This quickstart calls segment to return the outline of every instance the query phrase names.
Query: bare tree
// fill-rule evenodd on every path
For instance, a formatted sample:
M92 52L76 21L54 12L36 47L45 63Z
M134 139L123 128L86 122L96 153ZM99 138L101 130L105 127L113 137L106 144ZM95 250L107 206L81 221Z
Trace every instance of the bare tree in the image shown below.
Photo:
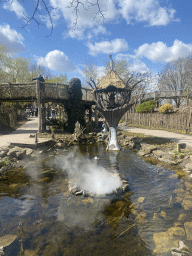
M159 75L158 83L158 87L160 91L167 91L167 90L171 91L175 93L175 97L173 94L173 100L174 100L177 107L179 108L184 99L183 96L184 91L188 88L191 81L191 75L192 59L189 55L189 57L176 59L177 60L167 64L165 68ZM178 94L180 90L181 94L179 96Z
M36 2L29 15L29 16L24 13L23 12L24 19L24 23L21 28L25 28L30 23L33 21L39 26L43 24L42 20L45 20L47 16L51 27L51 31L50 35L51 35L54 27L53 20L54 20L55 12L58 8L55 8L51 5L50 5L48 0L36 0ZM98 21L105 18L105 10L102 9L99 0L92 1L86 0L71 0L68 5L67 8L73 9L74 14L75 12L75 17L73 21L73 25L72 25L71 29L77 29L78 27L78 16L81 8L82 8L86 11L89 11L91 8L96 7L97 9L93 17L93 19ZM13 4L14 0L0 0L0 3L11 5ZM28 4L28 1L18 0L16 0L22 4Z

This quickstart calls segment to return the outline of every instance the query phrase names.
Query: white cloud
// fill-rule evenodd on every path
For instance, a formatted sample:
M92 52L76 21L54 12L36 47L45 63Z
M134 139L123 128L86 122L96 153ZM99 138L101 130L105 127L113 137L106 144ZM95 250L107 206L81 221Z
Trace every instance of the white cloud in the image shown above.
M90 52L89 53L94 56L100 53L104 53L109 54L116 53L122 51L126 51L128 49L128 45L125 39L115 39L111 41L104 41L97 43L94 44L94 45L90 43L87 44L88 47Z
M41 57L37 59L37 64L40 65L45 66L53 70L54 70L66 73L65 72L75 71L76 69L75 65L69 61L68 57L65 53L58 50L55 50L50 52L44 57L46 58Z
M129 69L134 72L140 73L144 73L149 72L149 70L144 62L142 62L139 58L138 60L137 56L129 54L125 54L119 53L121 54L116 55L115 60L118 61L126 60L129 64Z
M11 29L9 25L3 25L5 26L0 26L0 44L2 44L6 46L7 47L11 50L11 52L25 51L25 47L22 41L24 40L23 36L19 33L17 33L17 31L13 29Z
M130 68L131 71L139 73L144 73L149 72L149 70L146 65L145 63L138 59L135 60L131 63L129 68Z
M101 24L109 22L113 20L117 17L118 13L118 11L115 7L115 5L114 0L109 0L100 2L100 9L104 15L104 19L102 19L102 18L98 11L99 11L98 7L96 5L90 6L88 2L89 1L83 0L81 2L86 5L84 6L87 8L83 8L83 5L79 4L78 9L78 16L76 16L76 13L73 7L67 8L70 6L71 0L50 0L52 7L57 8L61 11L60 12L58 16L59 18L60 14L61 14L67 23L68 35L68 37L76 38L80 39L84 39L84 34L85 30L89 29L89 37L92 32L97 34L98 35L99 33L103 34L105 29ZM75 24L76 20L77 22L76 27ZM75 27L77 29L73 30ZM90 1L90 3L92 2L94 1Z
M142 22L146 22L151 26L167 25L168 23L174 19L175 10L171 8L163 7L160 6L159 0L119 0L119 6L121 7L119 10L123 17L127 22L128 24L134 22L132 21Z
M186 44L178 40L175 40L173 46L169 47L167 47L167 45L162 42L153 43L151 44L147 44L147 43L142 45L136 50L135 51L137 57L143 57L143 56L149 59L154 61L165 62L170 62L175 60L179 58L180 57L185 57L188 55L192 52L192 44Z
M21 4L16 0L10 0L9 2L4 4L3 7L4 9L15 12L15 14L16 14L18 18L23 18L25 15L25 10Z
M54 16L54 20L56 23L56 19L61 20L62 16L67 24L65 36L76 38L80 39L91 38L95 35L106 34L106 30L103 25L113 21L119 20L120 17L127 21L128 24L136 22L143 22L151 26L155 26L166 25L172 21L176 20L174 17L176 12L173 8L161 5L160 0L109 0L99 1L100 13L97 5L95 0L89 0L91 1L83 0L80 2L83 4L79 4L77 13L73 6L70 5L72 1L74 6L77 1L65 0L50 0L50 3L53 8L58 8L54 11L58 14ZM86 36L83 34L87 31L89 31L88 35ZM70 29L76 27L75 31ZM45 20L45 23L50 22ZM102 18L101 12L104 16Z

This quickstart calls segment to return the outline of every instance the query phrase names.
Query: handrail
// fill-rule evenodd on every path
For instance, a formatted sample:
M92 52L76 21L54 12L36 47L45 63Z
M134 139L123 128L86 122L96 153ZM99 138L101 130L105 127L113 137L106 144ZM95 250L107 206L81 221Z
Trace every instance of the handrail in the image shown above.
M33 82L23 83L1 83L0 86L0 100L23 99L30 99L28 98L36 99L38 98L37 85L37 80ZM69 96L68 91L69 84L51 83L38 81L40 87L42 91L41 97L45 99L52 99L67 100ZM87 101L94 101L93 95L92 94L92 90L87 88L82 88L82 100Z

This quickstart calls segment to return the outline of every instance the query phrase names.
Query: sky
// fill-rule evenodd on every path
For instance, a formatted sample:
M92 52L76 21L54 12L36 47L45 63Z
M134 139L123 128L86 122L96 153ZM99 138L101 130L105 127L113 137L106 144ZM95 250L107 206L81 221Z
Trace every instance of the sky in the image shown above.
M128 60L130 71L145 73L143 72L151 72L155 74L162 71L166 64L179 58L188 56L192 51L192 0L106 0L98 1L100 6L96 6L97 0L82 0L78 6L77 13L75 8L76 0L39 0L38 10L35 14L34 19L30 20L35 10L37 0L26 1L22 0L5 0L0 2L0 44L4 44L19 56L30 58L32 62L36 62L50 69L54 75L66 74L69 80L74 77L78 77L84 85L85 79L83 72L84 64L95 65L98 71L101 76L111 53L114 61ZM46 11L44 3L51 13L52 24Z

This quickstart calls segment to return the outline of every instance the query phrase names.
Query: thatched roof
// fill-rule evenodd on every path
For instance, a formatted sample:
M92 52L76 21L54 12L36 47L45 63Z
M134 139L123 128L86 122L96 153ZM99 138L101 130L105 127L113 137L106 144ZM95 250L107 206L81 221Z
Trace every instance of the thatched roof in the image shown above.
M98 90L107 89L107 87L112 86L116 87L118 89L122 89L126 88L126 84L124 82L114 70L110 70L107 74L100 82L100 83L96 86Z

